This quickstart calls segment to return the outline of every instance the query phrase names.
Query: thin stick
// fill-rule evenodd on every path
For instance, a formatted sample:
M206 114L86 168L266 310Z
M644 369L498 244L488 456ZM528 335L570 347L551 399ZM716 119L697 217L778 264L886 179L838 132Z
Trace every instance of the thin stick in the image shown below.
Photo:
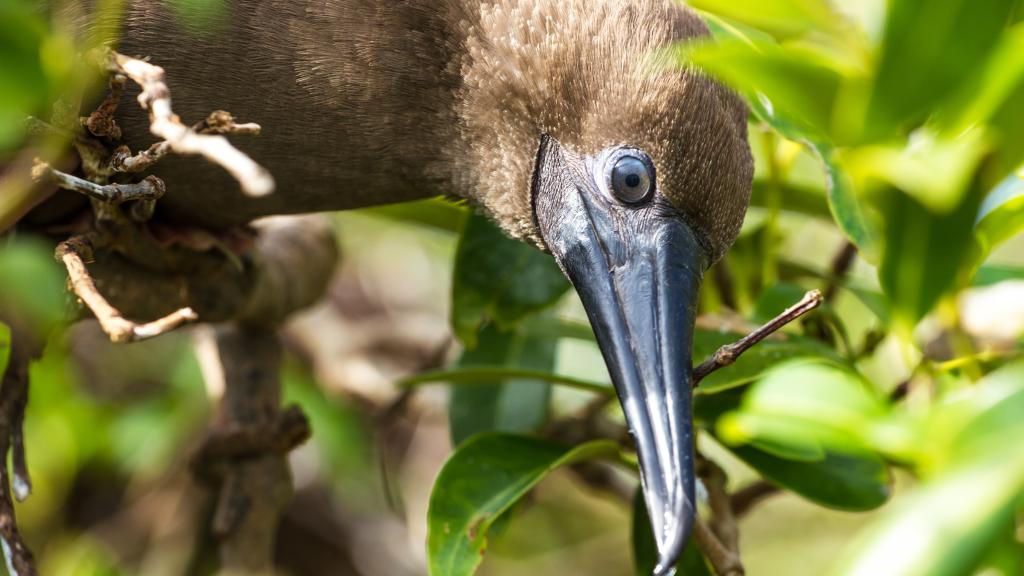
M741 576L745 574L745 570L737 554L727 548L704 521L698 517L694 525L693 537L707 560L711 563L716 575L721 576Z
M26 545L19 531L16 520L13 495L18 501L23 501L28 495L31 485L24 459L24 447L22 429L29 384L28 366L32 355L26 348L24 338L16 331L12 334L10 359L5 371L0 374L0 393L0 413L4 414L0 421L0 456L3 460L0 464L0 543L8 573L14 576L33 576L37 573L32 552ZM8 451L12 454L13 472L7 466Z
M32 172L33 179L38 182L50 182L63 189L79 192L85 195L109 204L120 204L127 201L138 200L157 200L165 194L166 189L164 183L155 176L149 176L140 182L129 184L117 184L99 185L57 170L41 160L36 159Z
M718 369L729 365L736 361L743 353L778 330L819 306L823 300L820 290L811 290L805 294L801 300L770 321L734 343L725 345L718 349L711 358L707 359L693 370L693 387L698 386L700 381Z
M734 517L741 518L758 503L771 496L781 492L779 488L772 484L766 481L758 480L731 494L730 499L730 503Z
M165 140L155 143L146 150L133 155L127 146L119 146L110 157L110 167L117 172L135 173L146 169L157 163L172 151L171 143ZM261 131L260 125L255 123L237 123L231 114L221 110L213 111L206 119L192 126L192 130L199 134L212 134L221 135L228 134L259 135Z
M170 92L165 82L164 70L160 67L141 60L110 51L106 59L106 66L110 71L123 74L130 78L142 88L138 100L141 106L149 112L151 133L163 139L173 151L183 154L198 154L221 166L235 177L244 192L251 196L261 196L271 193L274 188L274 180L268 171L232 145L223 136L211 134L200 134L182 123L171 107Z
M186 323L198 319L196 314L190 307L182 308L164 317L149 323L138 324L127 319L101 295L85 265L81 254L91 248L85 237L77 236L59 244L56 251L56 256L67 268L73 291L89 307L112 342L123 343L145 340L170 331Z

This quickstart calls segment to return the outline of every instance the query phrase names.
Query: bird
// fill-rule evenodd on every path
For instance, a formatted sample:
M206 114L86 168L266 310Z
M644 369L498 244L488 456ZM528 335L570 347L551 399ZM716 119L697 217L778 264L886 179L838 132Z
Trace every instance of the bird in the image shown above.
M464 199L491 218L507 235L550 253L578 293L589 319L637 448L642 488L658 551L657 575L670 574L692 531L696 513L691 383L691 341L703 273L735 242L749 202L754 167L747 134L747 107L739 96L699 71L675 65L670 48L679 42L708 39L710 33L697 12L674 0L372 0L231 0L205 30L195 30L180 19L174 2L127 1L116 41L121 53L146 55L166 69L176 111L183 117L202 117L212 104L263 125L260 138L238 141L239 147L275 174L277 192L263 197L246 196L226 174L196 158L170 157L155 169L170 191L160 202L158 217L217 229L240 225L267 215L351 209L444 195ZM145 149L148 122L142 110L125 109L120 119L132 149Z

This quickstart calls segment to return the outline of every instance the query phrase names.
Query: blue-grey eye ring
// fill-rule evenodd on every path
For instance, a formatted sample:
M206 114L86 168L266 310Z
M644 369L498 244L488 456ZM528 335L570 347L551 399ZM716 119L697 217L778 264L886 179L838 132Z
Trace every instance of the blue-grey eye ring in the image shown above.
M618 201L629 204L635 204L644 201L650 197L655 187L655 179L654 168L649 158L641 151L628 148L621 148L608 156L606 162L606 181L607 191Z

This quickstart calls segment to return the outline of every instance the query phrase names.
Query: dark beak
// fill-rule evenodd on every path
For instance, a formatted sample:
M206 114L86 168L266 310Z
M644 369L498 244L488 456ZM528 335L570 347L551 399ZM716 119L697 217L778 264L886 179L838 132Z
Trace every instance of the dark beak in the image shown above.
M560 146L553 138L543 137L533 180L534 214L545 243L579 294L590 320L638 450L642 487L660 555L655 575L670 575L689 537L695 517L695 489L691 403L691 341L701 279L708 260L708 249L666 200L657 194L641 205L628 205L607 197L596 185L595 174L602 173L595 160L582 158Z

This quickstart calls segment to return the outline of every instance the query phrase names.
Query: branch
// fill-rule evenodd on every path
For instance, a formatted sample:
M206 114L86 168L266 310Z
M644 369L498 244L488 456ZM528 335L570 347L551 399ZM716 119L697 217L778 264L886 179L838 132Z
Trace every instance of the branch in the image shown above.
M87 196L106 203L115 205L134 200L156 200L162 197L166 191L164 183L155 176L149 176L140 182L129 184L115 184L100 185L57 170L41 160L36 159L33 167L32 174L34 181L42 183L51 183L63 189L79 192Z
M708 494L708 503L713 515L710 526L699 520L694 535L719 576L743 575L745 571L739 556L739 534L738 527L729 496L726 490L727 477L723 469L715 462L697 453L697 472Z
M239 182L243 191L250 196L262 196L271 193L275 186L273 178L268 171L232 145L223 136L214 134L200 134L182 123L171 107L170 92L164 80L164 70L160 67L138 59L125 56L110 50L106 55L106 67L109 71L127 76L142 88L138 100L141 106L148 111L150 119L150 130L156 136L164 139L171 150L181 154L198 154L223 167ZM137 164L156 161L150 158L139 160ZM121 159L122 168L131 163L126 159Z
M128 146L120 146L112 154L109 162L112 169L118 172L134 173L147 169L161 160L167 155L173 151L169 141L164 140L156 143L146 150L133 156ZM261 131L260 125L253 123L238 124L230 113L222 110L218 110L211 113L207 118L193 126L192 130L198 134L212 134L221 135L228 134L259 135Z
M198 455L200 469L223 469L218 479L219 491L212 529L220 544L221 572L231 574L272 574L274 543L280 518L292 496L292 486L286 451L309 436L308 423L297 409L279 413L281 388L280 371L282 348L273 328L232 325L217 328L216 339L219 355L219 370L225 385L221 405L220 421Z
M197 318L196 313L189 307L181 308L162 318L145 324L138 324L127 319L100 294L85 265L82 255L90 253L92 244L82 236L76 236L59 244L56 250L56 256L67 268L72 289L93 313L113 343L121 343L139 341L161 335Z
M23 501L31 493L31 483L26 464L23 436L23 424L28 395L28 366L31 359L30 344L26 342L16 327L12 325L11 347L8 366L2 376L2 386L0 390L0 485L0 541L8 570L14 576L35 576L36 572L32 553L25 544L17 527L12 491L17 501ZM8 452L11 456L13 474L7 465Z
M730 504L733 515L737 518L741 518L757 504L770 496L780 493L780 489L774 485L764 480L758 480L735 492L730 497Z
M834 299L841 281L846 275L853 263L858 250L856 246L850 241L845 241L843 245L833 258L831 265L828 282L824 290L824 301L830 302Z
M820 290L811 290L796 304L786 310L775 318L734 343L725 345L718 349L713 356L693 369L693 387L698 386L701 381L716 370L732 364L747 350L783 327L816 308L822 303L823 299Z
M711 563L716 576L741 576L745 574L745 570L737 554L726 548L711 529L700 517L695 520L693 537L705 557Z

